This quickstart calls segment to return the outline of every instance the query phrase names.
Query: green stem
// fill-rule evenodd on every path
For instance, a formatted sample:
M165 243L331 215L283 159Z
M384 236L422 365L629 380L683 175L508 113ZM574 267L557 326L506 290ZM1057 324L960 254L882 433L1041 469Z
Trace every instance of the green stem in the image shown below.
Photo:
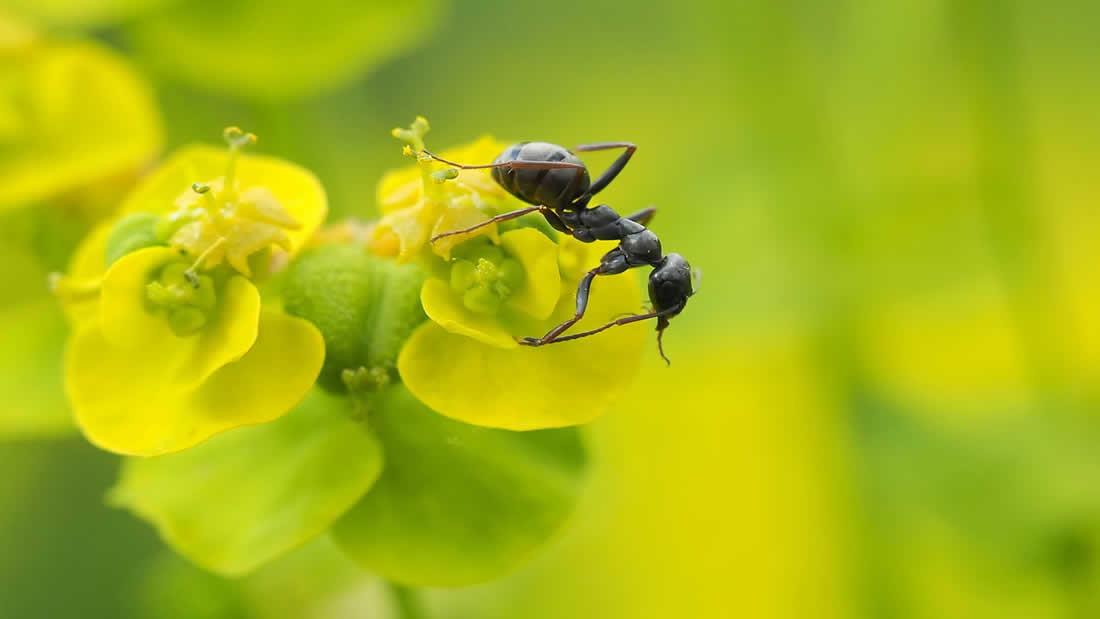
M390 582L388 586L394 601L397 619L426 619L427 615L416 591L404 585L398 583Z

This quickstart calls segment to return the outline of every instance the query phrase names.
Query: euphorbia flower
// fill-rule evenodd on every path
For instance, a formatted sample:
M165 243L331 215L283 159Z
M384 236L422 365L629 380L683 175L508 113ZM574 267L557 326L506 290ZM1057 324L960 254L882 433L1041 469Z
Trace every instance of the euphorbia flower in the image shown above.
M324 359L324 346L319 331L307 321L261 308L260 293L250 277L262 275L274 249L296 252L324 218L327 203L322 189L310 172L270 158L238 156L237 149L254 139L234 129L227 130L230 152L195 146L182 150L136 188L123 207L125 215L109 233L95 232L77 254L72 277L56 282L61 297L73 300L77 329L70 342L66 365L66 385L78 423L90 440L108 450L132 455L154 455L185 449L229 428L273 420L289 410L311 388ZM107 268L99 283L93 272L98 264Z
M588 422L605 410L630 385L640 360L643 330L637 326L620 327L589 338L537 348L519 347L518 338L542 335L575 313L575 292L580 279L614 243L585 244L551 230L538 216L484 227L470 234L449 236L431 244L431 236L484 221L496 213L523 206L496 184L485 170L441 169L436 161L418 155L416 167L386 174L380 186L380 204L385 215L374 231L372 251L406 260L418 255L432 274L421 289L421 303L431 321L420 326L405 344L397 363L402 380L413 394L439 413L475 425L521 430L566 426ZM643 309L638 285L633 273L597 278L585 317L574 328L582 331ZM476 164L492 161L506 145L486 136L473 144L446 152L443 158ZM428 122L419 117L408 130L394 130L394 135L408 142L413 155L421 151Z

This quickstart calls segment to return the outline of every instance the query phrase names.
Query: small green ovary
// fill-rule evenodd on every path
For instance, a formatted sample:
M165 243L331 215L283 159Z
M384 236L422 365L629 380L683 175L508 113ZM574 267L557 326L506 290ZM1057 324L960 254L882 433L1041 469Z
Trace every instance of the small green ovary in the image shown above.
M151 312L164 316L176 336L184 337L196 334L206 326L217 303L217 297L214 280L206 275L196 275L191 272L188 264L181 262L172 262L163 267L157 277L146 285L145 296L147 307Z
M473 312L481 314L494 315L499 311L503 303L524 285L526 277L523 267L518 260L508 256L498 247L486 241L479 239L461 245L455 248L449 276L449 283L452 291L462 296L464 307Z

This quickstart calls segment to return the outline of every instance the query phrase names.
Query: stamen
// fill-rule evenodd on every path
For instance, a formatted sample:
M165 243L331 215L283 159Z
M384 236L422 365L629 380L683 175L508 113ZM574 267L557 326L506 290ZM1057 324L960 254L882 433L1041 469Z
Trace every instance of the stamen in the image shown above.
M225 192L234 192L235 175L238 152L242 147L256 143L257 137L251 133L245 133L239 127L232 126L226 128L223 132L223 137L229 147L229 156L224 177Z
M210 253L221 247L228 240L224 237L220 237L200 254L191 266L184 273L184 277L191 283L194 288L199 288L199 279L196 271L206 259Z

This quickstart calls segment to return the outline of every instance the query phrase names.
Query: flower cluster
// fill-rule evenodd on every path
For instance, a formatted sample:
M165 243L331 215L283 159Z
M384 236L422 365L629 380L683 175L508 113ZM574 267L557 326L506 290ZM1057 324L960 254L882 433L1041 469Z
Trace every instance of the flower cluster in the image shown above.
M420 117L407 129L395 130L416 164L384 175L379 186L380 220L364 229L346 221L323 229L327 206L324 190L312 173L285 161L242 152L256 137L233 127L224 132L228 148L182 147L136 184L111 218L93 229L75 251L66 274L53 276L52 286L72 326L64 366L65 387L77 424L91 442L129 458L110 500L153 523L167 542L201 565L225 574L242 574L326 531L359 562L391 579L412 584L449 585L487 580L513 566L560 527L576 500L585 460L576 426L594 418L627 388L641 356L642 330L627 328L572 344L536 349L517 345L520 337L541 334L573 313L576 284L608 247L582 243L556 232L536 216L430 242L433 235L478 223L519 204L482 170L458 171L421 156L428 122ZM602 278L581 328L639 309L641 294L632 275ZM477 162L494 156L505 145L487 137L444 154L451 158ZM217 508L232 496L233 514ZM497 506L487 520L485 504Z

